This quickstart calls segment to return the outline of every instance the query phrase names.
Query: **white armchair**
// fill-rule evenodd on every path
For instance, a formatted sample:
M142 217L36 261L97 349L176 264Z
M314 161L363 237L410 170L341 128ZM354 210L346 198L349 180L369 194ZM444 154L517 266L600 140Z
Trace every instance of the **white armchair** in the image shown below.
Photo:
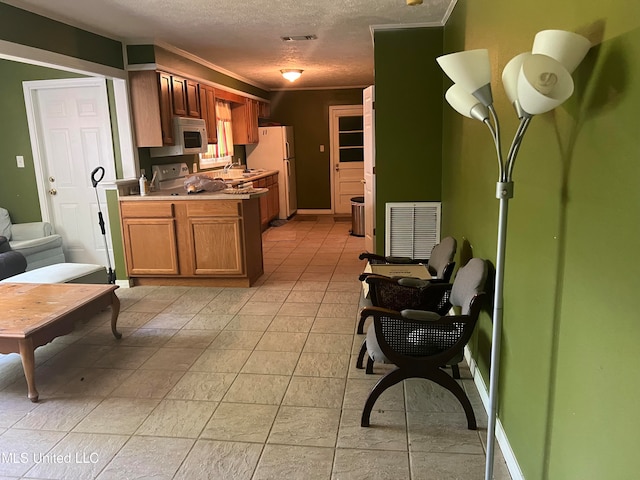
M62 246L62 237L54 233L52 225L47 222L33 222L18 224L12 224L7 210L0 207L0 235L4 236L8 239L12 250L18 251L23 254L27 261L27 271L48 265L65 262L65 258Z

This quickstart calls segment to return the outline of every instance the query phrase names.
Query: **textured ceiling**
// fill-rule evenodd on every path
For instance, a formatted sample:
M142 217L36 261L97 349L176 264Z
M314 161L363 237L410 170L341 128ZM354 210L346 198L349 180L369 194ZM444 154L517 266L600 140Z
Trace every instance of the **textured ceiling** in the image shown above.
M373 84L373 45L370 27L438 26L444 24L456 0L424 0L422 5L406 6L406 0L11 0L4 1L9 4L128 43L154 43L176 47L267 89L363 86ZM284 68L304 69L302 77L292 84L282 78L278 71ZM283 42L279 37L315 34L318 40L302 42Z

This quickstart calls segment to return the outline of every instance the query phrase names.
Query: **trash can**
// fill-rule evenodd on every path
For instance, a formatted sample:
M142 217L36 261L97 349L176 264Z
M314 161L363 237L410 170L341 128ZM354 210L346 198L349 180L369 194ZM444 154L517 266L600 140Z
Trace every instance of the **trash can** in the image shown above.
M352 228L351 233L353 236L364 237L365 235L364 202L364 197L360 196L351 198L352 220Z

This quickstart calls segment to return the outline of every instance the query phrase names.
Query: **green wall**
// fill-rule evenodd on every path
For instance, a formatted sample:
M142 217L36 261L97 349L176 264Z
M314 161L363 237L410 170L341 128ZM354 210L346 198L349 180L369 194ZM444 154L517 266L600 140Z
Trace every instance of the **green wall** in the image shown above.
M85 60L120 69L124 68L121 42L86 31L0 2L0 39L10 42L53 52Z
M0 59L0 129L0 162L3 172L0 176L0 205L9 211L12 219L16 223L40 221L41 217L34 166L25 105L22 82L27 81L80 77L80 75L47 68ZM17 168L15 157L19 155L24 157L25 168Z
M524 140L515 170L515 198L510 202L504 296L504 319L499 416L526 479L636 479L640 464L636 451L640 441L640 417L636 405L640 389L635 371L640 326L633 296L640 286L632 254L640 243L640 192L636 185L640 174L640 147L635 117L640 100L640 4L621 0L605 2L557 1L519 2L500 0L481 2L460 0L445 30L444 52L487 47L491 53L494 95L506 145L516 128L516 119L498 80L505 63L516 54L529 50L536 31L556 27L585 34L595 45L574 75L577 90L571 100L555 111L535 118ZM444 112L442 198L444 231L467 243L467 252L495 260L498 200L494 198L497 169L491 138L482 123L461 117L447 106ZM485 314L470 346L488 384L490 317ZM451 83L441 74L444 89Z
M272 92L271 111L271 120L286 125L294 126L294 133L296 161L297 199L299 209L331 209L330 153L329 107L336 105L362 105L362 88L349 89L282 91ZM320 145L325 145L325 152L320 152Z
M376 205L376 252L384 253L385 203L392 202L440 201L441 196L442 122L442 84L434 58L442 53L443 43L443 28L414 28L413 29L376 31L374 35L375 89Z

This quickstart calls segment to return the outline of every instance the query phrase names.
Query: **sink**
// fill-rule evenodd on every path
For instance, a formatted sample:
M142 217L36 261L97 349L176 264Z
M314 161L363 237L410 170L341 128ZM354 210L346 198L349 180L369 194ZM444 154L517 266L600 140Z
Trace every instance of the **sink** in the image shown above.
M214 178L231 179L238 179L247 178L247 176L254 176L254 174L245 174L243 170L239 169L232 169L224 173L221 171L214 174Z

